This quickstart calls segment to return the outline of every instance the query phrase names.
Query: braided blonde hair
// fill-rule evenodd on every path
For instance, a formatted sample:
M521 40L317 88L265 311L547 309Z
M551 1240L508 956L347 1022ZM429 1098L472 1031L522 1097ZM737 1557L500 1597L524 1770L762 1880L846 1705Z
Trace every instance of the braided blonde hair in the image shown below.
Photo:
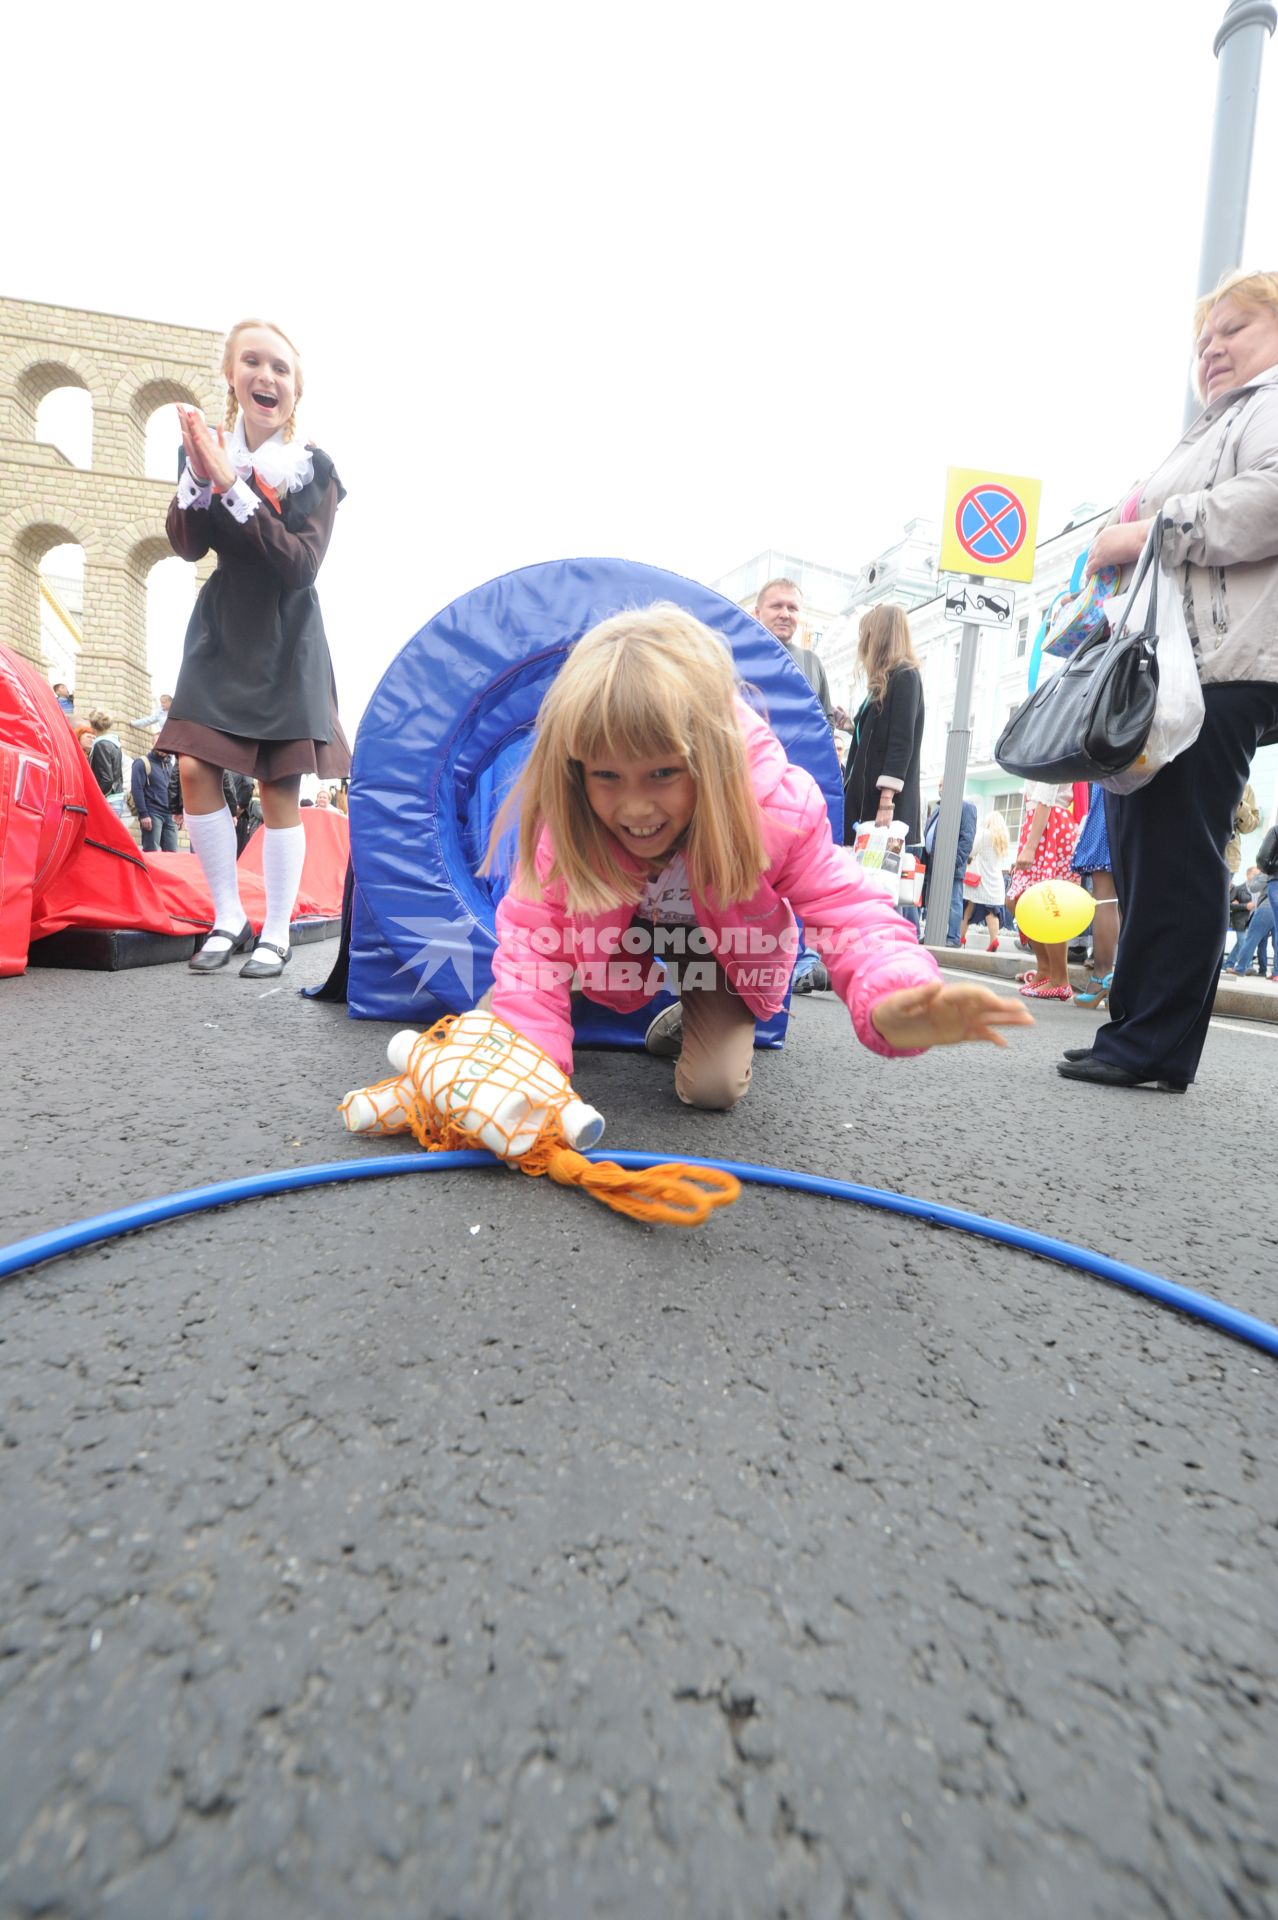
M229 332L224 343L221 371L228 384L224 426L229 431L234 427L238 414L238 404L231 380L235 342L239 334L248 329L257 328L272 332L288 346L292 355L296 398L294 408L283 428L283 439L286 444L293 440L296 428L296 402L301 400L303 392L303 374L299 354L291 339L273 322L257 318L246 318L236 323Z

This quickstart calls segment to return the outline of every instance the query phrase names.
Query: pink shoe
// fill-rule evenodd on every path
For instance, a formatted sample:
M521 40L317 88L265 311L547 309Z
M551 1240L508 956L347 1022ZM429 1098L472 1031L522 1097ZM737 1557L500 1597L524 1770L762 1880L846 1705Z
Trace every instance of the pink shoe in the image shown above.
M1000 943L997 934L990 939L986 952L993 953L998 952Z
M1039 984L1021 986L1020 992L1023 996L1046 1000L1057 1000L1068 1002L1073 998L1072 988L1068 985L1057 987L1044 981Z

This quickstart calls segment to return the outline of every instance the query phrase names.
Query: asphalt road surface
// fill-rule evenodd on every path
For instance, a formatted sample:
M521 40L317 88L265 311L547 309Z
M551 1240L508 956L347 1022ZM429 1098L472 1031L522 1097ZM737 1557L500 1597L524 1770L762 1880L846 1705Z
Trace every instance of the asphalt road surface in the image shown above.
M754 1187L697 1233L636 1227L578 1194L496 1168L305 1191L164 1225L10 1279L0 1291L0 1914L150 1920L629 1918L714 1920L1124 1920L1278 1915L1278 1361L1083 1274L964 1236L832 1201ZM827 994L798 1003L786 1051L759 1055L752 1093L730 1117L681 1110L666 1061L583 1053L576 1085L608 1115L607 1145L771 1162L927 1196L1091 1245L1276 1321L1272 1156L1278 1029L1218 1023L1190 1094L1116 1093L1059 1082L1051 1063L1096 1017L1049 1004L1007 1053L971 1047L888 1063L857 1047L844 1008ZM334 1110L345 1089L382 1077L386 1029L296 996L332 963L332 944L301 949L281 989L170 967L113 975L37 972L0 983L10 1093L3 1119L3 1241L216 1177L405 1150L346 1138Z

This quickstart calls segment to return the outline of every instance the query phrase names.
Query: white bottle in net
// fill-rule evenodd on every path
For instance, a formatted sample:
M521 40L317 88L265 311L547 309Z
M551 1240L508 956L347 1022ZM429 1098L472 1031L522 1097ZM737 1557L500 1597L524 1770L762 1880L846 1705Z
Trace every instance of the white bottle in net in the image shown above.
M566 1077L538 1048L486 1012L475 1011L458 1018L442 1045L431 1047L420 1062L421 1080L441 1117L463 1117L478 1143L505 1158L519 1158L535 1144L551 1112L558 1109L565 1142L577 1151L595 1146L604 1131L604 1120L596 1110L578 1099ZM406 1073L420 1033L405 1029L393 1037L386 1050L393 1069Z

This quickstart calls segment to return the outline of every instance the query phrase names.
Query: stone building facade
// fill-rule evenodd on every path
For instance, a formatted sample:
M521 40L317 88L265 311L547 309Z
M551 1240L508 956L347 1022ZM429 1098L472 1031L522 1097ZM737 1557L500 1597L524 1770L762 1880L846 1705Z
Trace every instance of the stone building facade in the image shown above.
M163 526L174 483L145 477L146 422L160 405L180 400L202 406L211 418L221 418L224 386L219 370L223 336L215 332L0 297L0 636L8 646L41 665L38 568L51 547L78 543L84 552L83 630L76 688L77 714L102 706L115 717L147 712L153 703L146 658L146 581L153 564L171 554ZM59 450L36 439L36 413L46 394L68 386L86 389L93 407L92 466L87 472L71 464ZM124 743L141 752L149 740L140 734Z

